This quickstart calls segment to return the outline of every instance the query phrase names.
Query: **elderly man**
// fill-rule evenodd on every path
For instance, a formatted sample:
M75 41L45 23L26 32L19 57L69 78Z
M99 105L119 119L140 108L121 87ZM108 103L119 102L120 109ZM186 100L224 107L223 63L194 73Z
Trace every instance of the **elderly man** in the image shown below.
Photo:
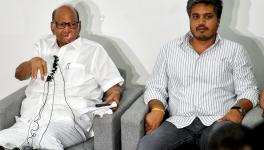
M21 64L17 67L15 75L18 80L26 80L32 78L26 90L26 97L23 101L21 108L21 117L16 117L16 123L10 128L0 131L0 145L9 148L19 147L23 148L27 147L43 149L63 150L66 147L85 141L90 135L93 117L92 113L81 115L78 111L90 107L94 107L96 103L101 103L104 92L106 96L104 103L109 103L116 102L118 106L121 91L119 86L123 83L123 79L120 75L116 67L101 45L80 37L81 24L77 10L69 5L63 5L56 9L52 14L52 21L50 25L53 34L43 38L35 45L35 57Z

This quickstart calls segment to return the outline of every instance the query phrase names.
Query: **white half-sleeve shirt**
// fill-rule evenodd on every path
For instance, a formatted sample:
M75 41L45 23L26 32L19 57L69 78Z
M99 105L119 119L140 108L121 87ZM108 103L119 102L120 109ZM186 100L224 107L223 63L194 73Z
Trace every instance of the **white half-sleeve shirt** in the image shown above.
M80 37L71 43L59 48L57 45L55 36L49 35L38 42L35 46L36 56L43 58L47 62L48 76L53 68L54 55L58 56L59 59L57 69L54 75L54 79L50 83L41 80L39 72L37 79L31 79L31 80L26 90L26 97L22 104L21 111L21 116L19 120L30 122L37 114L42 106L46 103L42 113L41 120L40 122L48 122L52 108L53 110L51 121L69 120L73 118L72 112L69 108L68 103L75 113L79 109L93 106L97 103L100 103L103 96L103 93L116 84L123 84L123 80L117 68L102 46L97 43ZM76 113L74 117L78 117L78 113Z

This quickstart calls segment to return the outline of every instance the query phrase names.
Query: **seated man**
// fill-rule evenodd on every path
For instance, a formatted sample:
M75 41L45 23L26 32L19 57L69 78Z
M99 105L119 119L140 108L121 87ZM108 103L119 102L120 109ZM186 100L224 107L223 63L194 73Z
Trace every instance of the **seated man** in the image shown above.
M17 67L15 77L20 80L24 80L32 78L26 90L26 98L23 100L21 108L21 117L16 117L16 123L10 128L0 131L0 145L8 148L21 147L31 147L35 149L45 149L62 150L66 147L85 141L90 135L92 127L93 113L87 113L81 116L79 111L89 107L94 107L96 103L102 103L102 97L105 92L106 98L103 103L110 103L114 102L119 103L121 89L120 86L124 81L114 64L101 45L92 41L84 39L79 36L81 24L77 10L69 5L64 5L54 10L52 16L51 29L54 35L50 35L40 40L35 46L36 57L24 62Z
M219 126L232 122L232 123L241 124L244 114L258 103L258 90L255 77L252 68L253 68L247 52L241 45L232 41L222 38L217 32L220 22L223 5L221 0L188 0L187 5L187 11L190 23L190 31L186 35L163 46L156 62L152 76L147 83L144 98L145 103L149 106L150 111L145 118L145 129L148 134L143 137L138 145L138 150L172 150L180 149L187 145L191 147L207 150L210 137L210 133L214 132ZM163 123L165 109L168 109L170 116Z

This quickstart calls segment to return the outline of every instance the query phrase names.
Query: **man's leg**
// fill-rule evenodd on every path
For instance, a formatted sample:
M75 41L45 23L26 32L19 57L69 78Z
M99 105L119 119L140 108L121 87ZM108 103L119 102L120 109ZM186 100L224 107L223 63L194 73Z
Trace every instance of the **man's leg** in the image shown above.
M171 123L166 121L162 123L160 127L149 134L146 135L141 139L137 148L137 150L171 150L175 149L179 147L183 144L193 144L194 140L194 137L192 133L185 129L179 129Z
M47 126L46 125L41 127L36 138L37 138L34 143L34 148L49 149L63 150L63 148L67 147L86 141L85 131L83 131L76 123L74 128L74 122L67 121L63 122L51 122L47 130L46 129Z
M18 122L14 124L14 125L7 129L0 131L0 145L1 145L7 148L12 149L15 147L19 147L25 142L26 142L27 135L28 131L28 125L26 123L20 122Z

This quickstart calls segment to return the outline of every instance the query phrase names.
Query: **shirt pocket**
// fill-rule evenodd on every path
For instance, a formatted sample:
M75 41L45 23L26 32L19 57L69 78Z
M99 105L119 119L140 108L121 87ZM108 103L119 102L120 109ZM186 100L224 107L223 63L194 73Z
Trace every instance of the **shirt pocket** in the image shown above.
M215 83L220 84L218 83L224 84L230 80L232 76L232 66L225 57L220 59L215 59L211 61L205 63L207 64L202 68L204 68L202 72L201 72L204 76L204 80L207 80L209 84L210 83Z
M83 84L85 75L85 66L83 64L75 63L68 63L68 64L65 70L65 81L66 85L72 85L77 86Z

